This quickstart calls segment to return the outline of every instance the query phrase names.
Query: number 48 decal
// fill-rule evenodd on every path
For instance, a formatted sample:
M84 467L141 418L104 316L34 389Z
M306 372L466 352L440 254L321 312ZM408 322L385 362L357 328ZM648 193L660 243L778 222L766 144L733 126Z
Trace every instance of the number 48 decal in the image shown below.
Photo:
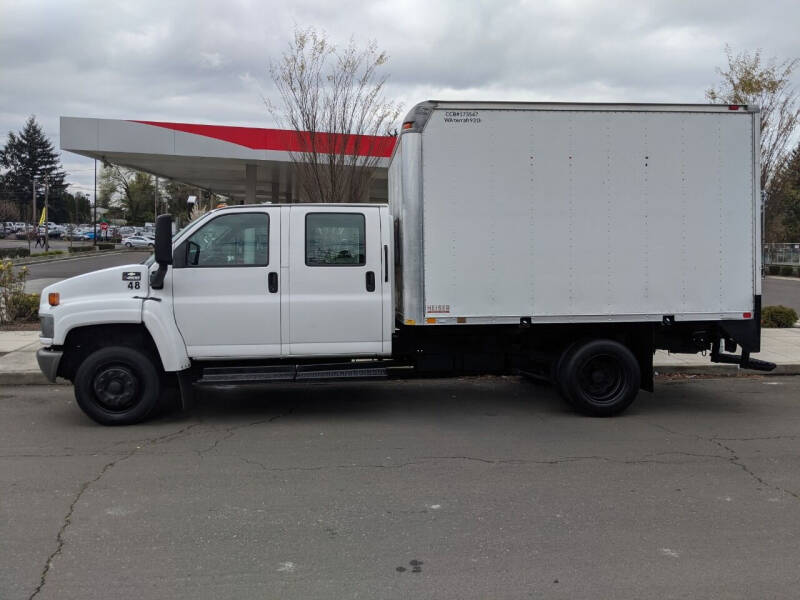
M136 282L129 282L127 287L129 288L127 289L136 289L136 290L140 289L140 282L138 281L134 281Z

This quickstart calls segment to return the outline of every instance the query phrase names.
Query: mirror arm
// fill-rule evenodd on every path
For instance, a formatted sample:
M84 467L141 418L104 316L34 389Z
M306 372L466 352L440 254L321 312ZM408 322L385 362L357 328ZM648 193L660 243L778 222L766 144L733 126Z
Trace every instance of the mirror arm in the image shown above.
M165 276L167 272L168 265L164 264L160 264L158 270L150 274L150 287L153 289L163 289Z

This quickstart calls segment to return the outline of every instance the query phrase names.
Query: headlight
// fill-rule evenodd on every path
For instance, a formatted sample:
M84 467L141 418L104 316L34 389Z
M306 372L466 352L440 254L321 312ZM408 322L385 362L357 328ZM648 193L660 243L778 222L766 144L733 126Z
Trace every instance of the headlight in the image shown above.
M44 315L40 315L41 337L48 338L54 338L54 319L53 315L46 314Z

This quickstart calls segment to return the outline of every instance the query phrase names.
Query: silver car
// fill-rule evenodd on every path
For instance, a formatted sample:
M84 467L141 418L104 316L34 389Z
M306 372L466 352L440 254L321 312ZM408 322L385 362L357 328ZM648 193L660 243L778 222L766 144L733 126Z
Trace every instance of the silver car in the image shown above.
M140 248L154 248L154 240L150 238L142 236L130 236L122 239L122 244L129 248L135 247Z

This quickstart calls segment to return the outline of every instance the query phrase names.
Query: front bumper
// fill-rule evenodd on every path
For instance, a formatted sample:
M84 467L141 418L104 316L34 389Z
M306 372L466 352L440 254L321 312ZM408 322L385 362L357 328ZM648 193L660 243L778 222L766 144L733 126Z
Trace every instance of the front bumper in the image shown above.
M63 355L63 351L48 349L50 348L42 348L37 351L36 356L38 364L40 369L49 382L55 382L60 361Z

